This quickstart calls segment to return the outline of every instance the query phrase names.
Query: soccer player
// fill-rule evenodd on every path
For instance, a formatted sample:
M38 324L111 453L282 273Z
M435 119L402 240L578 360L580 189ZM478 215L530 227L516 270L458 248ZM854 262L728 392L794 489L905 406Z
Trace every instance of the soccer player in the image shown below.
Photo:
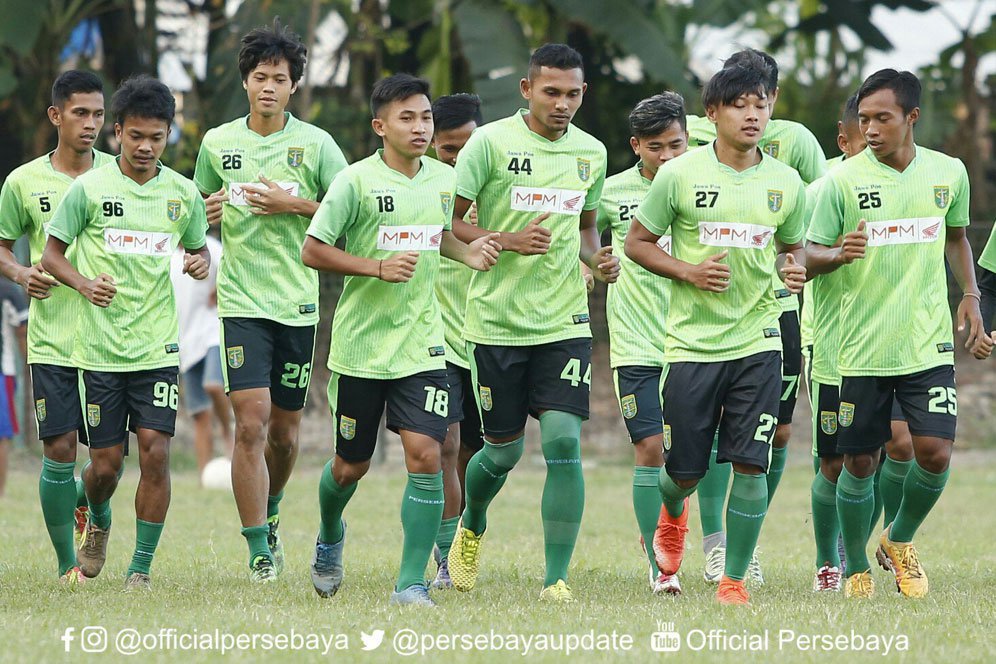
M399 576L390 600L393 604L433 606L423 576L439 528L444 502L440 454L446 436L449 400L443 323L434 290L441 254L477 270L488 270L498 257L497 233L483 236L468 246L456 239L449 228L457 176L451 167L425 156L434 126L428 83L408 74L397 74L377 82L371 96L372 128L383 141L383 149L345 169L335 180L308 230L301 257L306 265L346 275L343 292L335 312L328 365L332 374L327 392L334 426L335 455L323 469L319 486L321 523L311 567L312 582L318 595L331 598L343 583L344 510L370 466L382 414L387 407L387 426L401 436L409 476L400 512L404 535ZM345 251L333 246L345 235Z
M606 309L610 338L610 358L619 405L634 449L633 505L649 564L651 589L656 594L679 594L681 590L677 575L663 576L657 567L653 550L653 538L661 507L658 477L663 464L663 417L660 399L660 385L664 362L665 320L670 282L647 271L622 254L620 258L620 274L617 282L609 286ZM599 232L611 228L613 247L622 247L631 222L645 197L659 168L687 150L684 99L676 92L666 92L641 100L629 114L630 146L638 160L633 167L606 179L597 220ZM669 251L671 237L665 233L659 243L660 250Z
M442 520L436 539L438 573L432 584L433 588L451 588L447 557L463 505L463 489L467 465L470 459L484 444L463 332L467 295L472 271L458 261L441 261L435 289L443 319L446 365L450 395L447 435L442 448L442 468L445 502ZM457 157L475 129L483 124L480 98L476 95L460 93L437 98L432 105L434 131L431 144L438 159L452 167L456 164ZM472 208L466 216L470 223L476 223L476 210Z
M993 333L993 322L996 315L996 238L996 224L978 260L980 270L979 285L981 292L981 311L985 328L988 333ZM992 337L996 340L996 334Z
M915 144L913 131L919 116L920 81L913 74L884 68L866 79L858 91L858 120L869 148L832 170L819 192L806 246L814 275L841 269L838 369L841 376L837 451L845 456L836 490L836 503L847 559L845 596L867 599L875 590L866 551L873 505L874 476L882 446L891 436L890 417L893 399L897 400L907 419L916 457L904 483L902 500L896 517L880 536L876 557L882 566L893 571L899 592L908 597L925 597L929 582L911 540L947 484L957 413L951 319L947 301L945 258L964 293L956 315L961 330L969 323L967 345L978 358L990 355L993 341L984 333L971 251L965 229L969 222L969 186L965 166L958 160Z
M53 84L48 119L56 127L58 142L56 149L14 170L7 178L0 193L0 272L23 287L31 298L28 331L28 354L39 437L44 445L39 494L45 524L57 556L59 573L64 583L74 587L85 580L78 566L74 538L74 513L79 502L87 506L81 482L74 479L78 432L83 430L77 371L70 358L80 297L73 289L62 287L39 265L46 240L46 227L64 195L76 177L114 158L93 148L104 122L104 100L101 80L92 73L73 70L62 73ZM23 235L29 236L31 266L20 265L12 251L14 242Z
M125 456L129 429L137 435L141 476L135 498L137 540L124 587L151 588L150 569L170 501L169 442L174 432L178 394L178 331L175 301L169 275L171 255L179 242L186 248L185 271L191 278L204 279L209 271L209 255L205 246L206 217L204 203L193 183L158 161L166 146L175 111L174 97L164 84L144 75L123 82L110 102L121 153L117 160L79 176L66 193L48 228L49 236L42 259L43 268L89 301L80 307L71 360L80 370L79 386L92 465L85 479L91 508L86 538L101 530L99 553L91 557L85 545L80 549L80 566L87 578L98 575L104 563L110 520L110 503ZM65 258L68 247L77 243L76 267Z
M464 330L485 436L485 446L467 464L466 504L449 557L449 570L455 587L463 592L473 589L479 568L481 539L487 528L487 509L523 453L525 423L530 414L539 419L547 474L542 501L546 567L541 599L559 602L574 601L567 577L584 507L584 483L580 460L581 422L588 417L591 374L591 337L586 289L579 256L602 281L614 282L620 269L610 247L601 248L595 222L605 176L606 150L600 141L571 124L586 89L582 59L574 49L562 44L545 44L531 55L527 77L520 80L520 91L529 108L475 130L457 162L457 198L454 213L454 233L465 241L498 231L503 251L494 270L472 275ZM474 201L477 205L479 227L461 221Z
M648 270L672 280L665 345L668 370L663 387L664 447L668 458L658 480L665 509L655 537L655 557L663 574L676 574L683 558L688 515L687 499L708 468L714 433L719 429L717 462L732 464L734 473L726 516L729 532L724 571L716 597L723 604L747 604L749 596L743 582L768 505L766 479L778 409L781 366L780 309L770 283L775 261L788 289L798 293L805 279L805 255L801 244L805 206L804 185L795 171L759 150L758 144L769 118L768 83L760 57L752 56L717 73L706 85L702 97L708 118L716 124L717 138L712 145L687 153L660 168L632 223L625 243L626 255ZM670 231L673 256L661 251L656 242Z
M26 357L26 325L29 307L25 294L11 280L0 280L0 362L0 498L4 494L7 476L8 454L14 437L19 431L16 400L18 365L18 357Z
M225 385L234 409L236 438L232 462L233 490L249 552L250 580L269 583L283 570L284 550L278 534L280 501L296 459L299 427L309 385L318 315L318 272L302 264L299 256L309 221L319 206L316 201L347 162L329 133L297 119L285 110L304 72L307 52L299 37L275 21L273 26L253 30L243 37L238 64L250 106L249 114L206 132L197 160L194 180L206 199L209 223L221 222L224 250L218 276L218 312L222 322L222 345Z

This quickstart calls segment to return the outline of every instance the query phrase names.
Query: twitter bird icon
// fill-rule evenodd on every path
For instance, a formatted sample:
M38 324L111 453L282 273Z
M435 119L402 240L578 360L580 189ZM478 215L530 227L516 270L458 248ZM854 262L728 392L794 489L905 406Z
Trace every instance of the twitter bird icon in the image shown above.
M366 651L375 650L382 644L385 633L383 629L372 630L371 634L361 631L360 637L363 645L362 650Z

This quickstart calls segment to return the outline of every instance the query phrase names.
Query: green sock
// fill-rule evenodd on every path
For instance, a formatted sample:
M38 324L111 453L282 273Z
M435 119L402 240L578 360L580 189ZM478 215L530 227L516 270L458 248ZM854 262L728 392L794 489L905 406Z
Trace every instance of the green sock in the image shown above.
M153 523L136 519L136 544L132 559L127 571L127 575L137 572L149 574L154 555L165 523Z
M840 561L837 543L840 530L836 504L836 485L825 477L822 472L817 472L812 483L811 493L812 518L816 548L816 564L817 568L827 564L834 567L840 567Z
M546 568L544 586L549 586L560 580L567 581L568 569L575 546L584 509L585 489L581 463L580 439L582 420L578 415L557 411L546 411L540 417L542 448L547 468L541 506L544 535Z
M813 454L813 463L814 473L819 473L821 468L820 459L817 455Z
M437 533L435 543L439 550L441 559L447 558L456 530L459 520L459 516L455 516L447 519L442 519Z
M279 505L285 492L282 490L275 495L269 495L267 498L267 520L279 514Z
M788 451L788 447L772 447L771 452L771 457L768 470L766 476L767 494L768 506L771 502L781 480L785 467Z
M112 513L110 499L97 503L89 503L89 518L94 524L98 528L105 530L110 527L112 519Z
M321 475L319 486L319 499L321 519L318 539L323 543L334 544L342 540L343 536L342 513L358 486L358 481L346 487L341 487L335 480L332 474L333 461L331 459L325 466Z
M728 463L719 464L716 462L718 441L718 433L714 439L712 450L710 454L709 466L705 475L699 482L696 488L703 538L723 531L723 514L729 487L732 465Z
M400 567L396 590L400 591L417 584L424 584L426 564L431 554L439 528L444 507L442 472L431 474L408 473L408 479L401 507L401 518L404 536Z
M484 447L475 454L468 462L465 479L465 495L466 505L462 517L462 526L478 535L482 534L487 528L487 510L491 502L504 484L508 473L516 464L522 455L524 446L524 436L506 443L492 443L486 441Z
M890 529L889 539L894 542L906 543L911 542L917 530L931 510L943 491L950 473L950 467L939 474L927 471L914 461L904 483L904 490L901 504Z
M267 538L269 531L268 526L264 524L259 526L245 527L241 528L241 533L247 541L249 548L249 563L250 567L255 559L261 556L272 560L272 554L268 545Z
M39 496L42 510L49 536L57 556L60 576L77 565L73 535L75 522L74 515L76 492L74 477L75 463L69 462L63 463L54 461L46 457L42 461L42 468L39 480Z
M886 526L893 522L902 502L904 490L904 483L908 473L913 464L913 460L903 461L895 460L887 456L881 467L881 474L878 481L882 499L884 514L884 522Z
M869 534L876 533L876 526L883 512L883 501L882 494L880 490L880 480L883 464L879 464L874 475L874 488L873 492L874 500L874 504L869 526Z
M837 482L836 495L838 518L846 555L848 576L869 570L870 566L867 556L867 546L871 514L874 508L874 475L864 478L856 478L844 467Z
M767 509L768 502L766 477L762 474L752 475L734 472L732 485L726 515L727 533L727 543L724 575L731 579L743 580L755 548Z
M662 503L660 492L658 486L658 477L660 469L656 467L635 466L633 476L632 499L638 527L643 538L645 549L652 569L657 570L653 548L653 539Z
M85 486L81 476L75 480L76 498L76 507L88 507L88 503L85 492Z
M697 485L687 489L683 488L676 484L672 478L666 473L666 466L660 469L658 475L658 488L662 499L662 503L666 508L669 515L673 518L680 517L684 511L684 499L696 491Z

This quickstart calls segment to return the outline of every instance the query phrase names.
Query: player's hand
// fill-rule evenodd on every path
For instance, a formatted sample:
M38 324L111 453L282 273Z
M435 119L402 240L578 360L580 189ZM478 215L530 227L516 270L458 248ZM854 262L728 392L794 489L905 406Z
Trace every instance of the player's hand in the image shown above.
M583 262L580 263L582 276L585 283L587 292L589 293L593 292L595 284L595 278L591 269Z
M712 292L724 292L729 288L731 274L729 265L719 262L728 257L729 251L724 251L709 257L698 265L691 266L685 280L701 290Z
M848 233L843 236L843 240L838 252L839 259L845 265L864 258L868 239L868 235L865 230L866 228L866 221L862 218L858 224L856 230Z
M90 279L86 280L80 292L88 300L95 305L104 308L108 307L116 293L116 287L113 278L103 273L94 279Z
M992 353L991 339L984 329L979 300L975 297L965 295L957 308L956 319L959 332L964 332L968 323L968 330L965 348L969 350L979 359L984 359ZM985 350L986 343L990 344L988 350Z
M505 243L506 249L513 251L522 255L541 255L547 253L551 240L551 230L541 225L550 216L550 212L545 212L527 223L524 229L510 235L510 242Z
M466 223L476 226L479 224L477 208L476 201L473 201L464 219Z
M488 271L496 264L502 248L499 242L500 233L493 233L481 237L468 244L468 247L465 254L465 264L473 269L480 271Z
M246 200L253 214L262 215L269 215L293 212L295 198L288 193L277 184L260 175L259 179L263 187L246 188Z
M984 360L991 356L993 349L996 344L996 331L989 334L983 334L971 351L974 357L980 360Z
M50 288L60 286L59 282L50 275L44 271L40 264L35 264L29 267L24 267L20 272L17 279L17 283L22 286L28 295L36 299L45 299L50 297Z
M787 253L783 266L780 270L782 280L787 289L790 293L797 294L801 292L805 283L807 272L805 266L797 264L793 253Z
M209 271L209 263L201 254L184 254L183 273L197 280L202 280L208 277Z
M617 280L620 270L618 257L612 254L613 249L612 246L604 246L593 254L591 261L595 266L593 270L593 276L597 279L606 283L613 283Z
M395 254L389 258L381 261L379 268L379 278L384 281L392 283L403 283L408 281L413 277L418 259L419 255L417 252L405 252Z
M223 204L228 199L228 195L224 185L219 190L211 194L205 199L205 203L208 225L213 225L218 223L222 220Z

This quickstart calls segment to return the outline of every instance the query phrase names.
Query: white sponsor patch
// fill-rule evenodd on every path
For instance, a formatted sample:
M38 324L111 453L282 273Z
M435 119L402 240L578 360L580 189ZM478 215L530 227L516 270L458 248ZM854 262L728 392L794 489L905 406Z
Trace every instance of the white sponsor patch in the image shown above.
M933 242L940 237L944 221L944 217L928 217L924 218L916 218L880 221L866 223L866 232L868 236L868 246L876 246Z
M537 188L516 186L512 188L510 204L512 210L521 211L578 214L582 211L584 204L586 191L548 188Z
M700 244L711 246L743 248L750 249L764 249L769 245L773 237L775 229L768 226L739 223L705 222L698 222Z
M114 253L137 254L170 257L173 251L174 245L171 233L137 231L109 228L104 229L105 247Z
M443 225L425 225L397 226L381 225L378 230L377 239L377 249L391 251L439 251L441 243Z
M229 203L234 206L249 206L250 204L246 199L246 193L254 191L260 192L267 190L266 186L259 182L252 182L234 183L229 184ZM292 196L298 197L300 184L297 182L276 182L274 183Z
M669 235L661 235L656 243L656 245L666 253L670 255L672 254L672 237Z

